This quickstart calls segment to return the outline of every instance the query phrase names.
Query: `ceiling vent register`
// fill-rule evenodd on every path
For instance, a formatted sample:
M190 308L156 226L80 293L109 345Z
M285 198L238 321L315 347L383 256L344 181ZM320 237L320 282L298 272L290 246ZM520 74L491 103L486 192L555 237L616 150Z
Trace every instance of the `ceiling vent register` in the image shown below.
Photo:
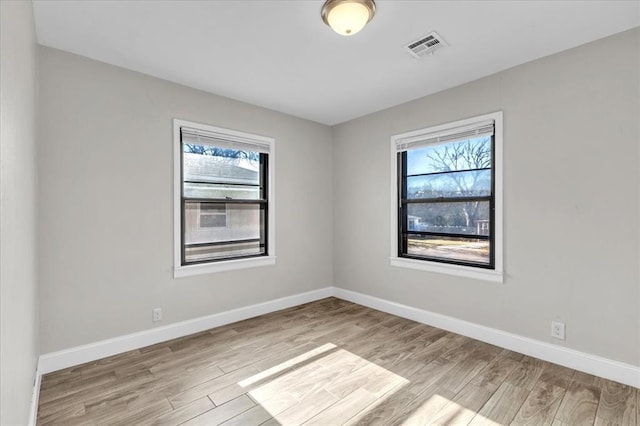
M412 42L405 46L408 51L412 56L416 58L420 58L433 53L442 47L447 46L447 44L441 36L435 32L432 32L427 35L420 38Z

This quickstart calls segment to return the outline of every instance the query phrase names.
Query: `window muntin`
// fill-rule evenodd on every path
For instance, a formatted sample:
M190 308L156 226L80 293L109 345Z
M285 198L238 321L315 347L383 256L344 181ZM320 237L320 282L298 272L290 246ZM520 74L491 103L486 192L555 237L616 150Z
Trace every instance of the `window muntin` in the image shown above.
M494 122L490 121L452 130L441 135L429 135L409 141L399 140L396 144L398 171L398 257L493 269L495 268L495 230L491 225L495 223Z

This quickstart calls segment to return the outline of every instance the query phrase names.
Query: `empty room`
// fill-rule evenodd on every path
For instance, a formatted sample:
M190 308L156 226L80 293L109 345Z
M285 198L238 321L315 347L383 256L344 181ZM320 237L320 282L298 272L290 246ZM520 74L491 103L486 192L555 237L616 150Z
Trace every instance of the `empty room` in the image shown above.
M46 425L551 425L640 425L640 1L621 0L416 1L390 0L0 0L0 422L1 426Z

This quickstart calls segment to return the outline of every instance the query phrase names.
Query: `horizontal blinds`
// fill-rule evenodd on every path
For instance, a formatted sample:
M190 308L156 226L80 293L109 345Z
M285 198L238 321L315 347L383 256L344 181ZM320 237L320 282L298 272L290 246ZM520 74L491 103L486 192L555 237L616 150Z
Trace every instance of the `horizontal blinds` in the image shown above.
M182 143L187 144L204 145L217 147L227 149L265 153L270 153L270 143L254 139L249 139L227 134L218 134L190 128L186 127L181 127L181 131Z
M442 131L425 133L408 138L400 139L396 141L396 148L398 152L419 148L424 146L455 142L485 136L492 136L494 133L494 120L490 120L454 128L450 128Z

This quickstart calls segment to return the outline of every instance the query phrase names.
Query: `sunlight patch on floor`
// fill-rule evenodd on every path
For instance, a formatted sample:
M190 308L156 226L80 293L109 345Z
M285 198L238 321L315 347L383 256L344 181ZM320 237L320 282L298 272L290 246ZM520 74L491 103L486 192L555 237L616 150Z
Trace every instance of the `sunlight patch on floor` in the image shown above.
M451 400L439 394L436 394L430 397L401 422L402 426L417 425L467 425L502 426L502 425L480 415L474 410Z
M413 425L436 424L441 424L437 422L433 422L435 416L446 406L451 403L454 404L449 399L438 394L437 394L430 397L407 417L402 423L404 425ZM446 422L442 424L447 424Z
M479 414L477 414L469 425L472 426L504 426L505 424L506 423L497 422Z
M241 386L250 388L248 395L272 415L275 420L284 425L299 424L311 420L311 423L322 424L328 420L325 416L329 416L334 423L344 422L376 406L410 381L344 349L335 350L336 346L329 343L301 355L239 382ZM267 378L282 373L271 381Z
M337 347L330 342L315 349L293 358L277 365L239 382L239 386L245 387L263 380L280 372L290 368L296 365L304 362L314 357Z

